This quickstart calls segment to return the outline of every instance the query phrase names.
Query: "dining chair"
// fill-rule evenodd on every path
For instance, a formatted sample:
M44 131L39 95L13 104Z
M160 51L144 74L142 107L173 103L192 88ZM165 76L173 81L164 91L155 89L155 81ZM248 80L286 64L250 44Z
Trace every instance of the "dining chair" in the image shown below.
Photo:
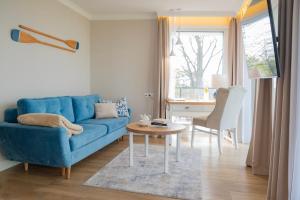
M199 126L203 127L211 129L210 130L209 134L213 135L217 135L218 139L218 145L219 153L222 154L222 147L223 133L226 129L231 135L232 141L236 149L238 148L237 130L237 123L242 104L246 91L243 87L238 86L234 86L227 88L219 88L216 93L216 104L214 109L209 115L193 118L192 125L192 130L191 147L193 148L195 130L204 131L195 126ZM216 133L212 132L216 129Z

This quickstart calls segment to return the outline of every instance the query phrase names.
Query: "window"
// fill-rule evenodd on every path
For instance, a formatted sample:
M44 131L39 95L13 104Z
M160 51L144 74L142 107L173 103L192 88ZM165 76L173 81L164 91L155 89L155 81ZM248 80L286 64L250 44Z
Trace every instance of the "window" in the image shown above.
M186 99L197 100L205 98L211 98L215 90L211 84L213 74L214 75L224 75L225 71L224 62L226 57L224 49L224 39L225 31L178 31L176 37L173 39L171 48L174 53L170 58L170 93L168 97L178 99ZM178 37L182 41L182 45L176 44Z

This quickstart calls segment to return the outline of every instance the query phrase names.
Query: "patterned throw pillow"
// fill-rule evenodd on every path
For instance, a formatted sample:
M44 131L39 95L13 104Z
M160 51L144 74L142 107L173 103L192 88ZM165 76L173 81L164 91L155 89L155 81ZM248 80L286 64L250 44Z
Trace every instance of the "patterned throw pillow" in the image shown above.
M116 104L116 106L119 118L120 117L129 117L128 106L126 97L122 97L124 98L121 98L115 102Z
M110 100L104 100L101 102L106 103L112 103L112 102L116 104L116 106L117 112L119 117L129 117L128 106L126 97L123 97L119 99L114 101Z

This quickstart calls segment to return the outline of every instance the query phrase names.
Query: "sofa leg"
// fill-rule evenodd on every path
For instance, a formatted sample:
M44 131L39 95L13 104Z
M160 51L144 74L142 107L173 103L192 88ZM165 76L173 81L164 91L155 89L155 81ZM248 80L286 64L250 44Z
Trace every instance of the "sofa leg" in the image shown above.
M65 178L68 179L70 179L71 171L71 167L67 167L69 168L66 168L66 174Z
M26 162L25 164L24 162L24 168L25 172L28 172L29 166L30 165Z
M66 168L61 168L61 173L63 177L65 176L66 172Z

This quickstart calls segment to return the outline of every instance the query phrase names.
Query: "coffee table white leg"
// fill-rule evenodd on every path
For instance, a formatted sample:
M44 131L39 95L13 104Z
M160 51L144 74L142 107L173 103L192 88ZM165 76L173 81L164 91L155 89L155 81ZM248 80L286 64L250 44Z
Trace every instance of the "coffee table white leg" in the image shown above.
M177 139L176 154L176 160L177 162L180 161L180 133L177 133Z
M171 147L172 144L172 139L173 141L172 136L173 135L170 135L169 140L169 144Z
M148 155L148 151L149 141L149 135L145 135L145 157L149 156Z
M171 136L167 135L165 137L165 147L164 151L165 149L164 155L165 153L164 157L165 161L164 159L164 173L168 173L168 166L169 162L168 164L169 150L169 137Z
M131 132L129 132L129 165L130 167L133 166L133 133Z

